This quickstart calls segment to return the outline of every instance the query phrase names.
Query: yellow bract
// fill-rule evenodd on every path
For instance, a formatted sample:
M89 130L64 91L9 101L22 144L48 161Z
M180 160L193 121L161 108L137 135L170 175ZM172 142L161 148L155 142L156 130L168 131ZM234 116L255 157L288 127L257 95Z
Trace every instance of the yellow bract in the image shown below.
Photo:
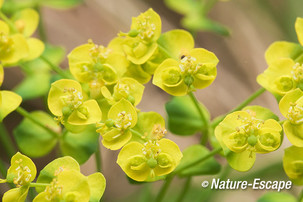
M25 201L29 188L29 184L35 179L37 171L36 172L36 167L32 160L18 152L12 157L11 161L11 165L8 170L7 175L7 179L6 177L7 182L15 184L17 188L12 189L6 192L3 197L3 202Z
M179 163L183 155L182 154L179 148L175 143L170 140L166 139L162 139L158 141L150 141L143 144L136 142L132 142L123 147L118 156L117 162L126 174L131 178L137 181L152 181L158 176L162 176L168 174L174 170Z
M0 91L0 122L2 122L2 121L7 115L13 111L21 104L22 100L21 96L20 96L13 92L9 91Z
M22 34L13 34L11 35L9 28L9 27L5 22L1 21L0 22L0 60L4 65L5 67L5 64L11 64L15 63L24 58L28 56L29 49L25 38Z
M98 104L95 100L86 100L82 91L82 87L77 81L66 79L62 79L53 83L49 92L48 99L48 105L50 110L54 115L58 116L60 121L64 124L66 123L73 125L86 125L96 123L101 120L102 116L101 110Z
M285 149L285 153L283 159L283 167L288 177L292 180L294 184L298 185L302 185L303 183L303 157L302 159L303 153L303 149L302 147L298 147L292 146L290 147Z
M265 118L265 115L271 111L267 109L256 106L254 107L247 108L242 111L237 111L227 115L225 119L216 127L215 132L216 137L222 147L224 152L227 156L227 159L230 165L235 169L240 171L244 171L249 170L253 166L255 159L255 153L266 153L271 152L275 150L280 146L281 142L281 136L282 128L276 120L272 119ZM258 108L255 111L254 108Z
M216 66L219 61L213 53L201 48L197 48L191 50L183 55L181 55L178 61L173 59L167 59L156 69L153 80L153 84L159 87L168 93L175 96L182 96L195 89L201 89L206 87L210 85L214 80L216 78L217 72Z
M105 85L110 85L116 83L117 81L124 73L128 64L128 62L125 57L121 54L113 52L105 47L96 45L92 42L77 47L68 55L70 70L73 75L78 81L89 84L91 88L99 88Z
M281 112L283 116L287 118L283 125L284 131L287 137L292 144L298 147L303 147L302 128L303 130L303 93L300 89L296 89L294 90L289 92L280 100L279 107Z
M105 147L114 150L120 149L123 146L131 139L132 135L131 131L129 130L135 126L137 122L137 112L134 106L128 101L123 98L111 107L108 113L108 120L104 123L98 124L99 129L96 131L101 134L103 138L102 142Z

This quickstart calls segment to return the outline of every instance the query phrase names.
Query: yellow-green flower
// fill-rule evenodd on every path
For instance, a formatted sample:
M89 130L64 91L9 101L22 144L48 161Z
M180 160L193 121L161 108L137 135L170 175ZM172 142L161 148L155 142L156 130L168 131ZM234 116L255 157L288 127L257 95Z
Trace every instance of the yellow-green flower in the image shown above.
M266 60L269 66L264 72L257 77L257 82L267 90L273 94L278 100L282 97L288 92L296 88L303 88L303 69L302 65L303 61L303 46L302 48L303 40L303 18L297 18L295 25L295 27L300 44L283 41L274 42L274 43L270 45L265 54Z
M265 57L266 61L269 66L270 64L278 59L285 58L290 58L294 60L296 62L298 62L302 64L303 60L302 61L303 49L303 18L298 17L296 20L295 25L295 29L299 43L295 43L283 41L279 41L275 42L269 46L270 47L266 50Z
M130 143L123 147L118 156L117 162L124 172L131 178L137 181L152 181L157 180L157 177L166 175L172 172L176 167L179 163L183 155L182 154L178 146L172 141L162 137L166 134L164 119L158 114L154 112L149 112L147 113L140 113L137 126L134 129L143 135L141 140L141 142L143 138L145 141L144 143L140 143L136 141Z
M283 116L287 118L287 119L283 124L284 131L287 137L292 144L298 147L303 147L303 115L303 93L300 89L296 89L294 90L289 92L285 94L285 96L280 100L279 107L281 112Z
M285 151L283 159L283 167L287 176L291 179L294 184L298 185L302 185L303 183L303 149L302 147L298 147L292 146L290 147L285 149L284 151Z
M127 34L121 33L122 41L122 48L126 55L128 60L135 64L143 64L153 55L157 48L156 40L160 37L161 33L161 20L159 15L151 9L148 9L147 11L132 19L131 30Z
M29 188L30 183L35 179L36 175L36 167L34 163L27 157L23 155L18 152L12 157L11 161L11 165L8 171L6 179L1 183L6 182L15 184L17 188L14 188L6 192L3 197L3 202L6 202L25 201Z
M13 64L28 56L29 52L29 48L27 42L25 38L22 34L16 33L11 33L9 26L4 22L0 20L0 60L4 65L5 66L8 64Z
M163 62L159 66L154 73L153 84L159 87L168 93L175 96L182 96L195 89L201 89L206 87L210 85L214 80L216 78L217 72L216 66L219 61L213 53L202 48L196 48L191 50L180 55L178 60L172 59L167 59Z
M103 95L111 105L117 102L123 98L128 100L129 101L135 106L139 104L142 98L144 89L144 86L134 79L125 77L121 79L115 84L112 95L111 93L107 87L103 86L101 89L101 91Z
M100 121L102 117L102 114L97 102L94 100L86 100L84 94L83 94L81 85L77 81L66 79L62 79L53 83L49 92L48 99L48 106L50 110L63 124L67 123L73 125L86 125L96 123Z
M129 130L136 125L137 121L137 112L134 106L128 101L123 98L111 107L108 113L107 120L103 123L96 124L99 128L97 131L103 138L102 142L105 147L112 150L116 150L121 148L123 146L130 140L132 136L132 132Z
M39 14L34 9L28 8L20 11L14 14L12 18L12 22L13 22L18 32L24 35L26 39L28 47L29 47L29 52L27 57L23 58L23 61L27 61L32 60L40 56L43 52L45 47L43 42L40 40L30 36L34 33L38 26L39 20Z
M51 162L41 171L36 183L49 184L45 187L37 187L36 189L39 194L35 197L34 202L61 201L82 202L86 202L91 201L96 202L100 200L103 194L106 184L104 176L100 173L95 173L87 177L80 173L80 167L76 160L70 157L62 157L55 160Z
M215 135L223 150L231 167L240 171L247 171L253 166L256 157L256 153L268 153L277 150L281 144L282 136L281 137L282 128L276 120L279 119L269 110L259 106L251 106L243 109L243 111L237 111L227 115L223 121L215 128Z
M96 96L101 95L100 89L102 86L115 84L118 80L124 73L128 64L128 62L124 56L120 53L116 53L105 47L96 45L91 41L87 44L81 45L72 50L68 57L69 64L71 72L75 78L79 81L83 83L88 83L90 88L91 88L95 91L98 91Z

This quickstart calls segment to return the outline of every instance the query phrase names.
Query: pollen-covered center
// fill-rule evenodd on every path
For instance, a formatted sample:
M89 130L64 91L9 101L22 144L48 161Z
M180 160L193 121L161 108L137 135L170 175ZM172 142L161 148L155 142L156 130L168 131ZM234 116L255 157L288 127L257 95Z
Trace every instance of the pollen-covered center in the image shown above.
M20 160L16 160L15 163L19 165L18 166L15 170L17 173L17 178L16 176L13 180L13 183L18 187L19 187L26 184L30 183L30 180L32 176L31 171L28 166L24 165L22 159L18 159Z
M103 82L111 83L116 81L116 77L117 77L116 73L112 68L110 65L106 64L106 60L107 60L111 51L107 48L103 46L100 46L95 44L91 41L88 42L94 45L89 51L89 54L92 59L92 62L88 63L89 62L82 63L80 66L81 71L80 76L84 79L82 80L91 81L93 85L97 85L93 83L105 83Z
M301 124L303 121L303 107L295 103L290 103L290 106L288 110L287 116L286 116L289 121L294 124Z
M57 177L63 170L62 166L61 168L60 166L59 169L55 171L54 176L55 176L49 186L47 186L44 192L46 192L46 194L45 199L49 201L62 199L62 192L63 188L62 186L58 184L58 181Z
M150 16L146 16L142 15L138 17L137 16L136 23L136 30L138 31L138 35L141 39L146 41L151 40L154 35L154 33L156 29L155 23L154 25L151 21L151 20Z
M74 88L65 88L63 92L66 94L60 97L60 98L64 105L73 109L77 109L83 102L83 97L82 92L80 92Z
M247 112L252 116L248 117L244 117L238 116L238 118L237 118L242 124L235 129L236 133L233 137L233 145L235 148L248 149L252 151L256 151L254 147L257 143L259 138L259 131L261 127L264 123L262 120L257 119L255 113L251 111Z
M130 113L125 113L127 112L123 111L118 114L118 118L115 120L114 125L119 129L123 131L124 130L128 129L131 125L133 119Z
M301 64L297 63L293 66L293 70L291 72L292 77L296 82L300 83L302 81L303 77L303 66Z
M168 131L159 124L155 124L153 128L151 133L149 135L147 134L146 133L144 138L148 138L149 139L148 141L144 143L144 147L142 150L147 160L147 163L150 168L152 168L156 167L159 163L159 155L161 152L160 146L159 144L159 140L164 137L164 136L167 132Z

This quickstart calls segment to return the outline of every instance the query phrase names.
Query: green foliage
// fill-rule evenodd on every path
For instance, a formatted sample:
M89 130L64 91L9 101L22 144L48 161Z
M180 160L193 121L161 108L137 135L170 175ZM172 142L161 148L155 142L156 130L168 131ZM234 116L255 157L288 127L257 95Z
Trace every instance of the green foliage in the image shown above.
M195 176L204 175L211 175L216 174L220 172L221 166L212 156L211 158L207 159L207 160L190 167L190 168L185 169L178 173L178 176L183 177ZM209 150L205 147L201 145L192 145L184 150L182 153L183 153L183 157L178 167L177 166L177 170L181 169L198 160L199 159L203 158L205 156L209 153Z
M266 193L260 197L257 201L258 202L286 202L284 201L291 202L296 202L297 200L294 196L288 193L278 192L269 192L267 193Z
M167 102L165 106L168 117L168 129L173 133L177 135L181 135L183 136L196 134L199 130L200 132L204 125L198 112L194 104L191 100L189 96L183 96L181 97L173 97L171 101ZM203 112L206 119L207 120L211 119L209 113L203 104L200 103L200 107Z
M208 1L202 0L197 1L195 0L164 0L165 4L171 9L180 14L184 15L183 19L181 21L182 26L187 29L194 33L198 31L209 31L222 35L226 36L230 34L229 29L219 23L212 20L208 18L207 14L208 14L210 7L213 7L212 2L208 3Z

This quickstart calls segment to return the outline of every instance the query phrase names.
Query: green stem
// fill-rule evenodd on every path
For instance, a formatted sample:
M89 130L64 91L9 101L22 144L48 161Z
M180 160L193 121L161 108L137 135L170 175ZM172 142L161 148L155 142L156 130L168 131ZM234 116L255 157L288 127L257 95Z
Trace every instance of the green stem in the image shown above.
M6 23L7 23L10 28L13 32L18 33L18 31L15 25L4 13L0 11L0 18Z
M283 124L286 120L287 119L283 120L280 120L279 123L280 125L284 125Z
M204 7L204 11L206 15L214 6L217 2L219 0L209 0L207 1L206 2Z
M45 183L30 183L30 187L45 187L50 185L51 184Z
M262 88L259 89L248 98L239 105L229 112L223 116L219 119L217 119L213 122L211 124L212 127L214 127L222 121L225 117L227 115L233 112L238 111L242 109L258 97L266 91L266 89L262 87Z
M172 180L176 174L180 172L196 165L208 159L218 153L223 149L221 148L217 148L212 151L205 156L204 156L185 166L180 168L178 167L170 174L167 177L163 185L160 190L159 194L157 195L156 200L157 202L161 202L163 199ZM185 193L186 195L186 192Z
M203 124L202 133L201 143L202 145L206 145L208 138L209 122L209 120L207 120L200 106L198 101L192 91L191 93L190 91L189 95L197 110L199 114Z
M40 17L39 23L38 26L38 30L40 38L43 42L47 42L47 36L44 25L43 20L43 15L41 11L41 7L39 6L37 6L36 9Z
M73 79L71 75L64 71L58 66L54 64L45 57L42 55L41 54L40 59L41 59L49 65L53 71L54 71L63 77L69 79Z
M133 135L135 135L141 139L142 139L143 135L139 132L133 129L129 129Z
M100 144L98 140L97 151L95 153L96 169L98 172L102 172L102 162L100 150Z
M173 59L178 59L174 57L162 46L163 45L158 44L158 48L162 51L169 57Z
M192 179L192 177L189 177L187 178L181 193L178 199L177 198L177 202L182 202L183 200L186 195L187 191L189 190Z
M10 138L10 137L4 125L2 124L4 123L0 123L0 140L1 144L6 152L9 158L11 158L16 152L16 150L12 141Z
M298 198L298 200L296 201L301 202L303 199L303 190L302 190L299 195Z
M0 162L0 173L2 177L2 179L5 179L7 175L7 169L3 161L1 159Z
M59 134L58 134L54 131L51 129L46 125L39 120L33 117L31 114L21 107L18 107L16 110L17 112L26 118L27 118L36 124L43 128L55 137L58 138Z
M174 177L174 175L168 175L157 196L155 200L157 202L161 202L163 200L166 193Z
M177 167L173 172L173 174L175 174L187 169L196 165L208 159L218 153L222 151L222 148L218 148L211 151L211 152L204 156L198 159L197 159L191 163L186 165L187 166L181 167Z

